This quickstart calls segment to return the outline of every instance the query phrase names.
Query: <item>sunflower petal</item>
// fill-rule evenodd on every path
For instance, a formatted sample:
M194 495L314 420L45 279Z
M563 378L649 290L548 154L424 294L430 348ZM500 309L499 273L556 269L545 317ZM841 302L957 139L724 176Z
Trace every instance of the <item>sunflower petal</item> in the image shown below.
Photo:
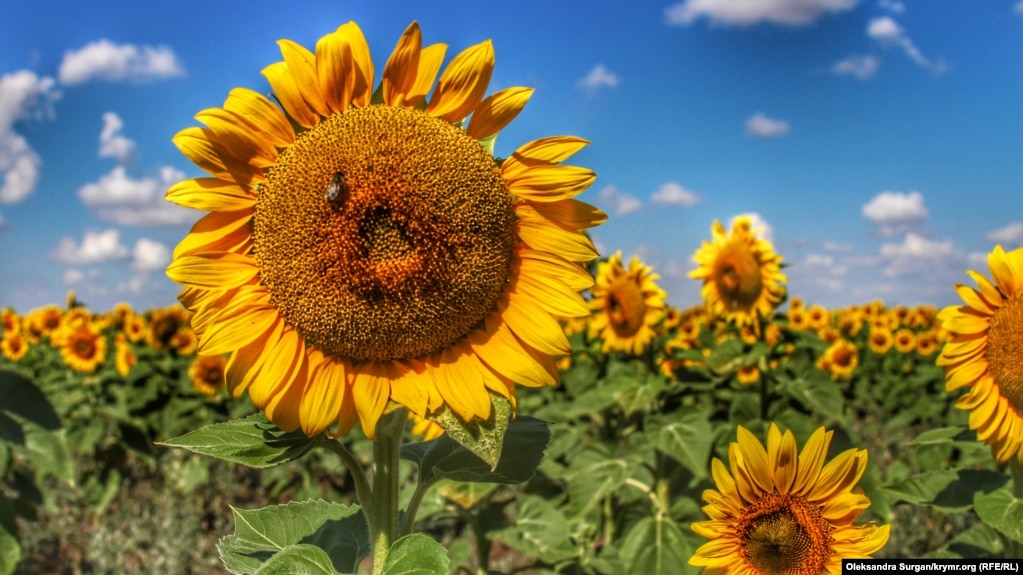
M284 60L299 93L311 109L321 116L329 116L331 111L324 100L320 90L317 74L316 58L313 53L296 42L286 39L282 39L277 42Z
M562 226L572 230L579 231L600 225L607 220L607 216L603 211L583 202L571 198L546 202L534 202L526 200L516 200L515 205L515 212L519 217L528 218L543 218L557 223Z
M165 200L181 206L198 210L223 212L249 209L254 206L257 198L255 191L248 187L214 178L196 178L183 180L172 186L165 194Z
M1010 297L1019 291L1023 291L1023 277L1017 277L1014 273L1007 260L1007 256L1000 244L996 246L988 255L987 259L989 268L995 283L1005 297Z
M531 88L519 87L511 87L495 93L483 100L473 113L466 131L467 135L477 140L482 140L496 134L518 116L535 90Z
M288 68L287 63L282 61L270 65L264 68L261 73L266 78L279 102L290 117L301 126L308 128L316 127L320 120L319 115L306 101Z
M321 434L336 421L340 412L347 389L347 377L343 364L324 357L321 351L315 348L309 348L308 355L309 374L302 395L299 408L300 425L306 436L312 437Z
M425 113L449 122L456 122L462 120L479 105L488 87L494 67L494 52L492 42L487 40L460 52L448 65L442 74Z
M537 166L520 173L508 180L507 187L509 192L519 197L536 202L558 201L571 198L580 193L590 186L596 178L596 174L592 170L576 166L564 165Z
M352 96L352 103L359 108L370 105L374 84L374 67L370 52L369 46L361 29L354 21L350 21L338 28L338 32L344 34L350 47L354 66L358 73L355 80Z
M507 324L501 320L499 314L495 312L486 320L487 331L475 330L471 332L468 338L470 346L483 362L496 372L508 377L517 383L531 387L539 387L556 384L557 378L532 357L511 331Z
M591 143L584 139L573 136L554 136L534 140L520 147L503 161L501 169L502 176L508 179L516 177L526 170L536 167L548 166L560 163Z
M346 35L339 30L324 36L316 43L315 62L317 82L320 88L324 102L330 113L337 113L345 111L351 103L357 73L354 68L351 46L346 41Z
M570 353L571 347L560 325L545 311L536 304L525 298L505 296L505 303L499 307L503 317L515 335L528 345L544 353L552 355L564 355Z
M293 143L295 139L295 134L286 117L278 107L261 94L250 89L238 87L231 90L224 104L224 109L232 112L249 122L257 129L265 135L275 147L284 147Z
M251 257L228 253L183 256L175 260L167 267L166 274L175 282L194 287L214 289L223 289L242 286L258 274L259 267Z
M179 132L172 138L173 142L183 154L200 168L215 177L242 185L247 185L263 181L264 177L261 169L237 158L233 154L217 141L210 130L197 127L190 127Z
M419 64L415 82L409 90L404 99L405 106L416 107L422 104L433 85L445 57L447 45L443 44L434 44L422 49L419 58Z
M284 331L281 339L272 352L273 357L265 363L259 377L260 381L254 382L249 391L255 405L264 384L271 395L265 401L263 409L267 418L283 431L292 432L300 427L301 419L301 404L305 389L304 381L308 379L305 347L304 342L296 331L288 329Z
M558 279L577 292L589 289L594 286L594 278L584 269L579 265L552 253L522 247L518 249L517 254L520 259L521 273L525 275L540 275Z
M538 221L520 220L516 224L518 234L525 244L534 249L558 254L568 260L575 262L584 262L594 259L598 255L593 246L592 242L583 234L566 230L554 225L545 224Z
M375 440L376 425L386 406L390 391L390 384L383 366L377 362L365 362L356 367L351 386L355 405L364 434L369 438Z
M421 30L416 22L412 22L406 29L397 43L385 66L382 81L382 95L385 103L390 106L395 107L403 105L407 96L415 84L419 68L422 39Z
M235 113L219 108L211 108L198 112L195 118L206 125L212 133L213 139L222 146L234 158L249 165L261 168L266 168L275 164L277 160L277 153L273 145L244 120L238 117Z
M236 246L251 236L247 224L251 221L254 211L250 208L243 210L228 212L214 212L200 218L193 226L190 231L174 249L172 256L175 260L184 255L202 252L223 252L232 251L229 247Z

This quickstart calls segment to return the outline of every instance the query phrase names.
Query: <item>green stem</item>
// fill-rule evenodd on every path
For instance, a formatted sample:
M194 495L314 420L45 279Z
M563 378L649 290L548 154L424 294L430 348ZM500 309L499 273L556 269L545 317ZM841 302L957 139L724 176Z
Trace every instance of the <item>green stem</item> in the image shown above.
M376 432L377 437L374 443L374 467L372 496L373 504L367 513L373 557L373 575L380 575L383 571L388 552L397 535L398 517L398 509L399 451L407 416L406 410L402 408L383 415L377 423Z
M372 492L364 470L359 462L355 457L342 443L337 440L323 440L321 445L340 456L344 463L351 473L355 482L356 492L360 504L366 514L368 515L373 504Z
M768 386L768 378L765 373L761 373L760 384L760 405L761 419L764 423L768 421L769 415L770 400Z
M1010 459L1009 466L1011 471L1013 487L1013 495L1018 500L1023 499L1023 467L1018 458L1014 456ZM1023 558L1023 543L1012 539L1008 539L1006 554L1007 558Z

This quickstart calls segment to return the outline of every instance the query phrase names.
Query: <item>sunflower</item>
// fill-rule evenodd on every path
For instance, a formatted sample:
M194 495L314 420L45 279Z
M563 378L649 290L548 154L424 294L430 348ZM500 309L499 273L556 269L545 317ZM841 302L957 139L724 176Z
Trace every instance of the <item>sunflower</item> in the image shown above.
M807 315L807 320L810 328L819 330L826 327L830 327L831 323L831 316L827 310L827 309L820 305L815 304L806 309Z
M887 328L878 328L876 329L871 329L868 338L868 345L873 352L880 355L887 353L892 347L894 340L892 332Z
M849 380L859 361L858 350L855 344L843 339L839 339L830 346L818 360L817 367L823 371L828 371L833 380Z
M122 378L127 376L131 369L137 362L137 357L134 352L130 343L124 333L118 333L115 339L115 360L114 358L115 369Z
M215 356L199 356L192 363L189 369L189 375L195 389L204 395L211 396L225 386L226 358L220 355Z
M4 357L13 362L18 362L28 353L29 344L20 332L13 332L5 336L0 342L0 352Z
M402 406L428 419L446 408L463 421L486 420L492 413L492 392L514 401L515 383L532 387L556 384L557 372L552 356L569 352L569 344L555 317L581 317L590 313L578 292L592 286L593 279L580 264L598 255L583 231L607 219L602 212L573 198L596 179L592 170L560 164L589 142L569 136L543 138L523 145L502 162L492 158L493 137L523 109L534 90L513 86L484 98L494 66L494 50L489 40L464 50L449 63L433 87L447 47L439 44L422 47L420 27L413 22L405 31L383 69L381 86L374 92L374 63L361 29L352 21L317 41L315 53L288 39L278 42L284 59L262 70L283 110L255 90L232 89L223 107L204 110L196 116L206 127L187 128L173 138L180 151L212 176L183 181L166 192L169 202L212 212L198 221L174 252L167 274L185 287L178 299L192 312L201 355L231 354L226 367L227 387L235 397L245 392L280 429L341 435L357 423L373 439L377 420L389 406Z
M926 358L930 356L938 349L939 345L938 339L934 333L930 331L917 334L916 345L916 350L919 355Z
M786 315L788 319L788 329L801 331L809 329L809 319L806 310L802 309L793 309L788 311Z
M107 348L107 341L98 328L89 322L79 323L61 328L59 335L61 355L67 365L76 371L84 373L91 373L106 360ZM51 337L56 338L57 334Z
M589 306L595 311L589 325L589 336L602 339L602 352L607 353L617 350L639 356L657 334L655 328L664 315L666 294L655 282L660 276L649 266L644 265L637 257L633 257L627 270L622 263L621 252L617 252L607 260L598 264L596 280Z
M131 342L140 342L146 337L147 329L146 321L144 316L132 313L125 317L122 329L125 334Z
M707 567L705 573L724 575L798 575L841 574L843 558L868 558L887 544L890 527L854 523L870 505L870 500L856 485L867 467L867 451L851 448L824 465L833 432L818 427L798 454L796 440L790 430L783 434L773 422L768 433L766 449L757 437L742 426L738 427L737 442L729 445L730 470L716 457L712 463L712 473L717 489L705 489L703 511L711 520L692 523L692 530L709 541L700 547L689 561L691 565Z
M23 319L24 325L24 332L30 343L38 343L43 336L51 337L51 344L55 344L52 340L55 334L59 332L63 324L64 312L59 306L52 304L32 311Z
M751 385L759 382L761 378L760 370L756 364L751 364L740 368L736 372L737 381L741 384L746 385Z
M704 242L692 257L700 266L689 274L692 279L704 280L701 295L713 314L735 322L739 325L752 325L758 330L760 316L769 316L776 305L783 299L785 288L780 284L788 280L780 270L781 257L776 254L770 242L757 236L757 230L752 230L752 220L747 216L735 217L730 235L719 221L715 221L712 227L712 242Z
M894 333L894 346L898 352L905 354L910 353L916 348L916 336L909 328L902 328Z
M172 337L169 342L170 347L174 349L177 355L190 355L195 352L197 345L197 339L193 330L187 325L182 325Z
M170 347L174 347L173 341L182 327L188 327L188 311L178 306L171 306L163 309L156 309L151 311L149 324L145 335L147 344L154 349L161 350Z
M999 461L1005 462L1014 457L1023 463L1023 340L1023 247L1006 253L1000 245L988 255L988 264L994 283L973 270L967 272L977 283L979 290L958 283L955 288L966 305L946 307L937 316L948 333L948 340L936 362L946 370L946 389L950 392L960 388L969 388L958 400L955 407L970 411L969 426L977 431L978 438L988 444Z
M9 308L6 308L0 311L0 335L6 337L21 332L21 319L15 311Z

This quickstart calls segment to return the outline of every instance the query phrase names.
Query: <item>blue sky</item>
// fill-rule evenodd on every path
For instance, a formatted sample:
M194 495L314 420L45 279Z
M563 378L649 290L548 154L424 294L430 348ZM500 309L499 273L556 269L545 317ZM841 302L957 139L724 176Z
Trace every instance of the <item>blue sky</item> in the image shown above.
M202 176L170 143L202 108L220 106L233 86L270 91L259 70L281 58L275 41L285 37L309 46L347 20L359 22L380 71L402 31L413 19L421 24L425 43L448 43L448 56L490 37L498 57L490 92L518 84L538 89L522 114L497 139L498 156L542 135L575 134L594 142L570 161L596 170L599 178L581 197L611 214L593 236L603 253L637 254L658 270L673 305L683 308L698 303L699 284L687 277L693 252L710 234L711 222L754 212L788 265L790 293L833 308L880 298L889 304L955 303L954 282L967 282L966 269L986 270L985 256L997 242L1009 249L1023 245L1023 1L821 0L642 0L619 5L584 2L149 2L12 2L0 23L0 305L24 312L47 303L60 303L71 288L93 309L104 310L123 300L143 309L171 304L179 288L162 273L172 249L201 214L166 204L162 193L178 178Z

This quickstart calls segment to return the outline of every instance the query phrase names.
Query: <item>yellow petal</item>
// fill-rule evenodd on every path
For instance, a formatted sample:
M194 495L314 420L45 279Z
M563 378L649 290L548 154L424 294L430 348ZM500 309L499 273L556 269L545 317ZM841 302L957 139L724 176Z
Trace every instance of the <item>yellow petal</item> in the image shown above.
M307 351L307 360L309 373L305 388L302 393L299 409L300 425L305 435L312 437L321 434L337 420L347 389L347 377L342 363L336 362L324 357L321 351L310 347Z
M197 127L190 127L179 132L171 139L182 153L200 168L215 177L242 185L247 185L265 180L262 169L237 159L223 146L214 140L211 130Z
M209 211L231 211L249 209L255 204L257 195L249 186L241 186L232 182L228 182L215 178L197 178L183 180L172 186L165 194L165 200L181 206L194 209Z
M982 275L972 270L967 270L967 274L976 282L983 298L993 307L1001 307L1003 300L1002 295L995 286L986 278Z
M987 372L988 362L984 359L977 358L976 360L964 363L948 370L946 374L946 391L950 392L961 387L972 385L983 375Z
M260 168L264 168L274 165L277 160L277 153L272 144L243 120L237 117L235 113L219 108L210 108L197 113L195 118L208 126L215 141L221 145L231 156L241 162Z
M800 453L798 461L798 475L792 489L792 493L806 495L812 490L818 479L822 469L833 432L827 431L823 426L814 431Z
M824 467L817 483L808 498L813 501L826 501L837 494L848 492L858 483L866 468L866 452L853 448L842 453Z
M502 176L508 179L516 177L528 169L541 166L547 166L560 163L591 142L574 136L554 136L534 140L520 147L503 161L501 169Z
M296 42L286 39L277 41L283 57L298 92L312 110L321 116L329 116L331 111L324 100L319 87L316 60L314 54Z
M791 431L787 431L783 434L776 432L778 428L772 423L771 430L776 431L769 436L769 457L774 473L775 483L780 493L790 493L798 473L798 453L795 438Z
M295 139L294 131L281 110L263 95L250 89L238 87L231 90L227 99L224 104L224 108L236 114L250 123L271 141L275 147L284 147L293 143Z
M257 377L263 365L269 356L267 352L271 344L279 341L284 324L283 319L278 319L270 329L263 333L250 343L232 354L228 361L226 368L226 380L228 389L233 397L238 397L245 392Z
M251 257L228 253L194 255L184 256L173 261L166 270L168 277L178 283L195 287L214 289L223 289L242 286L258 274L259 268L255 261Z
M988 254L988 264L994 281L1005 297L1010 297L1023 289L1023 276L1018 277L1013 273L1013 269L1008 263L1006 254L1000 244L996 245L993 251Z
M535 90L531 88L519 87L511 87L495 93L483 100L473 113L467 128L467 135L478 140L482 140L496 134L513 120L522 110Z
M553 315L566 318L575 317L585 317L590 315L590 310L580 295L559 279L541 274L525 274L520 272L509 287L508 292L526 297Z
M990 326L990 316L982 316L972 311L970 308L960 309L960 313L943 322L942 328L957 334L976 334L986 332Z
M251 236L247 225L251 220L254 212L251 208L232 212L214 212L199 219L193 226L190 231L176 247L172 255L175 260L184 255L203 252L223 252L234 251L228 248L236 246Z
M351 47L347 42L347 36L339 31L324 36L316 44L315 60L317 81L327 108L331 113L343 112L349 107L358 73L354 66Z
M526 200L516 200L514 209L519 217L532 218L541 217L557 223L562 226L572 230L579 231L599 225L607 220L607 215L600 210L586 203L573 199L564 199L548 202L533 202Z
M433 44L423 49L420 53L418 70L415 81L404 98L405 105L411 107L417 107L423 102L433 85L445 57L447 46L443 44Z
M520 259L521 273L527 275L536 274L556 278L563 282L573 290L581 291L594 287L594 279L584 268L557 255L522 246L517 251L517 255Z
M227 353L245 346L269 330L279 318L278 310L273 305L266 304L262 305L241 305L230 308L223 313L218 315L217 320L210 325L204 332L197 349L198 353L205 355L217 355Z
M390 380L390 400L405 406L418 415L425 416L429 406L430 390L433 385L429 383L430 375L426 373L426 367L421 363L410 363L391 361L386 364L387 373Z
M451 346L427 362L428 370L434 379L436 388L443 394L445 402L462 421L471 422L476 418L487 420L490 416L492 404L483 379L483 373L486 369L466 344Z
M355 405L364 434L369 438L375 440L376 425L386 406L389 397L390 385L383 366L377 362L364 362L357 367L353 376L351 386Z
M536 202L547 202L567 199L579 194L591 185L597 176L592 170L576 166L562 165L550 165L548 166L539 166L523 171L507 181L508 191L516 196Z
M416 22L412 22L406 29L398 41L385 66L382 81L382 95L385 103L390 106L395 107L403 105L407 96L415 84L419 66L422 39L420 28Z
M499 306L502 316L516 336L528 345L544 353L552 355L563 355L569 353L571 348L562 328L547 312L526 298L505 296L504 310Z
M463 119L478 106L488 87L494 67L494 54L492 42L488 40L462 51L449 64L441 76L425 113L449 122L456 122Z
M315 127L319 122L320 116L306 101L303 97L285 62L277 62L264 68L261 73L268 81L276 97L290 117L301 126L308 128Z
M532 387L538 387L557 384L555 375L546 370L542 364L535 360L496 312L487 317L487 331L475 330L469 333L468 341L473 350L490 368L520 384Z
M751 480L764 492L772 492L774 488L773 470L766 450L758 438L751 432L740 425L737 431L739 447L743 454L746 464L742 470L748 472Z
M286 329L277 345L273 348L272 357L265 363L257 381L250 387L249 393L255 405L261 390L265 388L270 394L263 403L263 409L267 418L283 431L290 432L300 428L301 402L307 376L306 355L304 342L295 330Z
M957 283L954 288L958 294L969 307L981 313L989 315L993 314L996 308L992 306L985 300L981 296L979 292L966 285Z
M352 93L352 103L359 108L369 106L374 86L374 66L371 56L369 46L361 29L354 21L350 21L338 28L338 32L344 35L352 54L352 61L357 72Z
M583 234L566 230L555 225L544 224L538 221L520 220L515 223L520 238L531 248L556 254L570 261L577 262L582 262L594 259L597 255L591 241Z

